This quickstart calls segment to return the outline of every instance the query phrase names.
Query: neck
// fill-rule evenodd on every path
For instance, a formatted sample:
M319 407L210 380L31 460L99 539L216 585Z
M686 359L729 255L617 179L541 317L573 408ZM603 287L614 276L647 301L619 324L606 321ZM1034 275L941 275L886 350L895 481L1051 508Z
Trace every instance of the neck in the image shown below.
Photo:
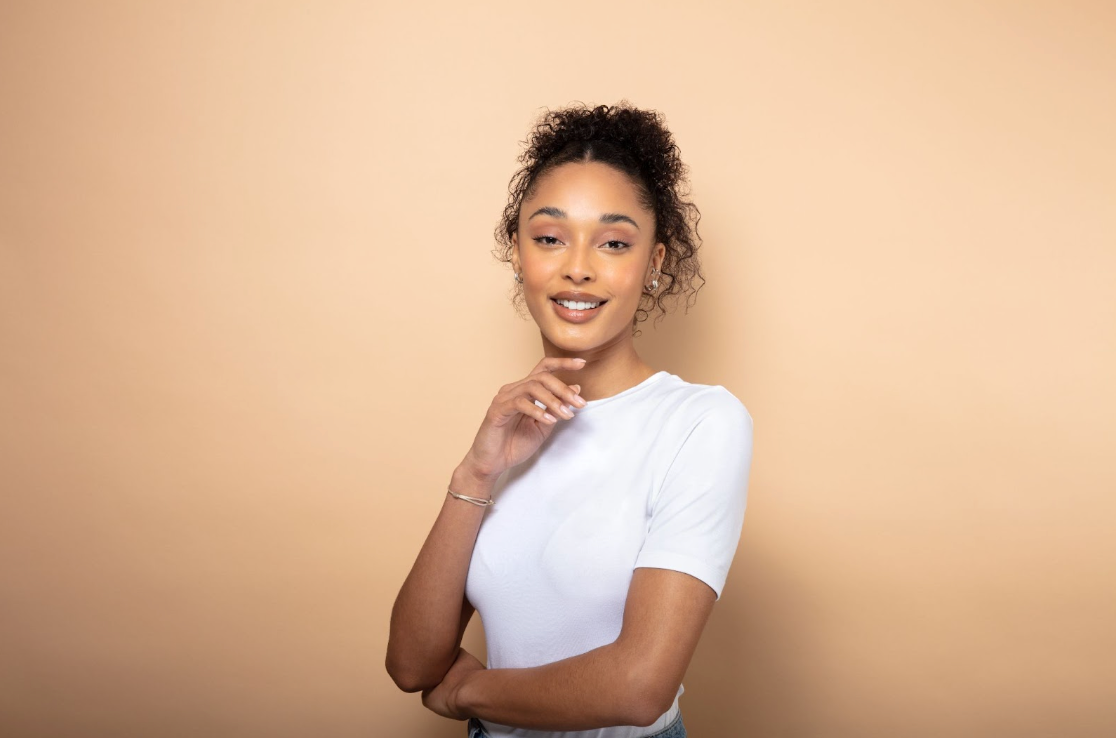
M586 400L602 399L619 393L642 382L657 372L636 353L631 339L609 346L601 346L586 350L568 349L557 346L543 336L544 355L550 357L585 358L587 363L583 368L575 370L560 370L552 372L559 380L569 385L580 385L580 395Z

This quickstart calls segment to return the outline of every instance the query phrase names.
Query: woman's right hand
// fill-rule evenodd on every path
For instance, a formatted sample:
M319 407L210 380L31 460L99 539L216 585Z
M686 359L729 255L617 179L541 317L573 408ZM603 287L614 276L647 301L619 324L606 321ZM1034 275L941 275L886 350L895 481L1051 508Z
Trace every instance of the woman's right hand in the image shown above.
M478 478L496 479L503 471L529 458L549 436L559 419L570 419L574 415L562 413L561 405L583 407L586 403L578 394L581 386L565 384L551 373L555 370L577 370L585 366L585 360L580 358L544 357L526 377L501 387L492 402L470 449L462 463ZM535 404L535 399L544 404L546 409ZM548 413L554 420L546 419Z

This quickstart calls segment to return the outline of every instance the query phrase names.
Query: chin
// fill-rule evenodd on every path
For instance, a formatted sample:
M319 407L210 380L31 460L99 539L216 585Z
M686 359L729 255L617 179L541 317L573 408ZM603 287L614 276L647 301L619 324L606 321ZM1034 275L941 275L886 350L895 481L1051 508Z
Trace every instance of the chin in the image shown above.
M573 337L566 335L555 335L555 333L543 330L543 333L548 342L557 348L566 351L572 352L583 351L594 348L600 343L598 341L585 337Z
M580 352L596 349L614 342L615 338L624 330L625 326L616 327L599 325L580 326L561 323L557 325L551 323L544 327L540 327L540 331L548 341L556 347L565 351Z

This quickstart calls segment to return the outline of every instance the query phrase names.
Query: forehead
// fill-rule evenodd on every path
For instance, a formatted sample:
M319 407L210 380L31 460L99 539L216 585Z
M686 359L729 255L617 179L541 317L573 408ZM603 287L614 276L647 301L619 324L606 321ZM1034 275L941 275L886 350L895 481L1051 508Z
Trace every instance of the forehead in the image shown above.
M540 206L556 206L568 212L571 218L588 217L597 218L601 212L618 212L627 213L634 217L641 215L646 216L650 214L641 204L637 187L626 174L608 165L597 162L570 162L550 170L536 180L534 186L521 211L524 217L529 216L533 209ZM528 211L528 202L534 207Z

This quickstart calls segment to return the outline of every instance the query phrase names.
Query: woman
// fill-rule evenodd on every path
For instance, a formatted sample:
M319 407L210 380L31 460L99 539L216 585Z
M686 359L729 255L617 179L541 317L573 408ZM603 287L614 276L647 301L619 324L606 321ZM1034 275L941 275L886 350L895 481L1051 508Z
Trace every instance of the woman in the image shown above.
M659 114L622 103L615 106L575 106L545 114L528 140L497 237L514 272L517 306L523 301L540 329L545 355L527 376L499 388L468 452L452 474L444 504L394 604L386 663L392 679L404 691L422 691L422 704L441 715L467 721L469 737L683 738L686 734L678 705L682 678L714 603L720 596L741 533L752 448L752 416L724 386L694 384L644 363L634 348L635 325L668 295L681 293L700 272L696 258L698 210L682 196L685 168ZM482 616L488 652L487 666L459 646L474 607Z

